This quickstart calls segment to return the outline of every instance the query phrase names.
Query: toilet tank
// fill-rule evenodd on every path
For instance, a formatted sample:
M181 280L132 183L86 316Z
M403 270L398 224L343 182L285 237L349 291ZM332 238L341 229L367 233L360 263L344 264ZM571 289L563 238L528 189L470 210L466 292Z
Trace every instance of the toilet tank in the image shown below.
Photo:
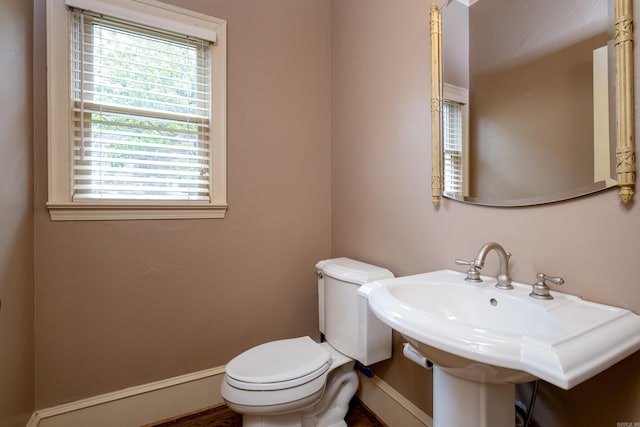
M347 258L336 258L318 262L316 266L318 275L319 319L320 330L331 346L340 352L366 365L370 365L391 357L392 329L382 322L369 310L367 297L357 293L360 286L368 282L394 277L392 273L387 269Z

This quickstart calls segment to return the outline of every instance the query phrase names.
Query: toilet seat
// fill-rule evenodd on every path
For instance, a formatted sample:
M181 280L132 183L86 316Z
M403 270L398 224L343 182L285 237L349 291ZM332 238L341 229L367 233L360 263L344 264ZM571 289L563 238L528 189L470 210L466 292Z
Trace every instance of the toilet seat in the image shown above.
M308 337L301 337L270 342L251 348L230 361L226 367L225 380L231 386L238 389L252 391L274 391L288 389L306 384L325 374L330 368L332 360L331 353Z
M243 414L260 414L267 415L287 413L309 407L317 402L322 397L327 377L330 371L337 366L341 366L351 360L335 351L326 343L318 344L308 337L302 337L271 342L252 348L237 356L226 365L224 380L220 389L225 401L230 408Z

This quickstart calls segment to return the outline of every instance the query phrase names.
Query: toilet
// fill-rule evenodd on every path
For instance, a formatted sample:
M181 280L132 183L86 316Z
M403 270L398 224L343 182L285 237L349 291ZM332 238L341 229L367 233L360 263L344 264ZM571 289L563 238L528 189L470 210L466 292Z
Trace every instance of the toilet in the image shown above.
M310 427L346 426L344 419L351 399L357 391L358 379L355 369L356 360L366 366L391 357L391 329L379 320L369 311L365 287L360 286L368 282L394 277L389 270L347 258L336 258L318 262L316 266L318 279L319 329L324 339L320 344L309 337L300 337L269 342L252 348L235 357L226 365L224 380L221 387L221 394L229 408L243 415L243 427L297 426Z

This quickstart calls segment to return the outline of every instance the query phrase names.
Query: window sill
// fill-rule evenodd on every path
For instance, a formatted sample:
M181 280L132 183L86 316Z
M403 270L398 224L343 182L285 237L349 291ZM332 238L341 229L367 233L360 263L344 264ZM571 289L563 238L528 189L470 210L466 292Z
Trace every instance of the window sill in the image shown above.
M221 219L225 217L227 204L150 204L100 203L49 203L47 206L52 221L75 221L98 220L113 220L178 219Z

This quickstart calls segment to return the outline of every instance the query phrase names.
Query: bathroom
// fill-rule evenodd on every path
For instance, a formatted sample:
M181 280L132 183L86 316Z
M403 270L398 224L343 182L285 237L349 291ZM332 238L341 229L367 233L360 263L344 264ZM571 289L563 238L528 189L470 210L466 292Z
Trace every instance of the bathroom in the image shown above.
M316 261L342 255L388 268L397 276L455 267L455 258L471 259L483 243L497 240L511 253L511 273L516 282L533 282L539 271L564 277L564 292L640 312L640 295L636 275L640 235L640 217L634 204L622 205L614 189L560 203L522 208L493 208L468 205L445 199L436 210L431 199L429 0L171 0L167 2L228 20L228 212L223 220L51 221L46 208L47 191L45 1L3 0L0 4L0 123L4 129L0 159L0 301L0 426L25 426L35 411L217 367L249 347L270 340L307 335L318 339ZM640 354L636 354L568 392L545 383L540 386L534 418L543 427L604 426L640 422ZM378 377L426 414L432 414L431 374L401 356L401 337L395 336L393 358L372 367ZM497 270L495 255L491 256L486 271ZM523 399L530 389L521 387Z

